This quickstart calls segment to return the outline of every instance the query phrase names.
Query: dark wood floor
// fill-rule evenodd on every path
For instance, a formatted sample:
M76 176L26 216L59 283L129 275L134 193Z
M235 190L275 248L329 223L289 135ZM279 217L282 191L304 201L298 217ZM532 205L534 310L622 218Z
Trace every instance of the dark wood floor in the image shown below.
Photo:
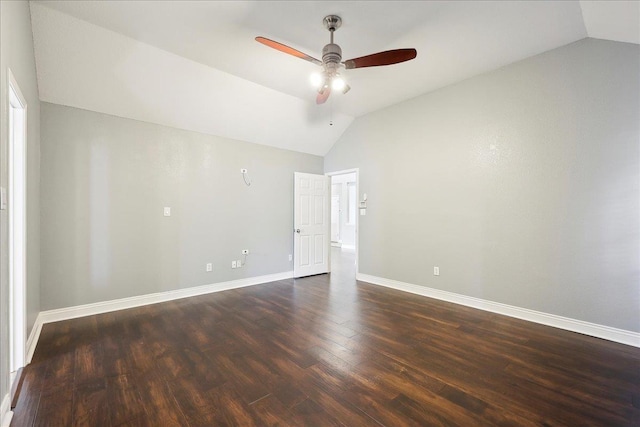
M354 281L352 263L337 264L330 278L326 275L278 282L101 315L45 325L33 359L28 367L11 426L192 426L256 425L307 426L501 425L640 426L640 349Z

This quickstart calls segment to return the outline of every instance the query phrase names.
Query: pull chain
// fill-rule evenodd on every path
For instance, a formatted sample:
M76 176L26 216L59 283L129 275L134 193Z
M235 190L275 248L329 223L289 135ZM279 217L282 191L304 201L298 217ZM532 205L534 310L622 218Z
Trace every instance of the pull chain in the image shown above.
M330 115L329 126L333 126L333 99L331 99L330 102Z
M330 117L329 126L333 126L333 98L336 96L334 95L330 101ZM330 43L333 44L334 42L334 34L335 28L331 27L333 28L330 28Z

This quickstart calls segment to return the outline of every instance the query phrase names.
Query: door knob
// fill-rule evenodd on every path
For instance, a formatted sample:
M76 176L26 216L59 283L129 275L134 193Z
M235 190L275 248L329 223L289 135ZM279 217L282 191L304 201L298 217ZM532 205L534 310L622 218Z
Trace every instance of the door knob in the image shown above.
M302 231L300 229L296 229L295 231L296 233L300 233Z

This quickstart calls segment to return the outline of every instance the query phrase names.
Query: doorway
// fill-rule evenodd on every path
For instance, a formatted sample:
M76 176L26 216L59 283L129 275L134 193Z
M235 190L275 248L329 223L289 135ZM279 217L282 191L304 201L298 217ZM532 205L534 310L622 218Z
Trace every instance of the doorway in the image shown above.
M8 70L8 96L9 100L8 111L8 217L9 281L9 322L10 344L10 371L13 379L17 370L25 365L26 335L26 151L27 129L27 104L17 83L10 70Z
M331 179L331 249L332 263L344 263L355 264L357 273L358 247L358 207L359 203L358 199L359 195L358 183L359 169L351 169L336 172L326 173Z

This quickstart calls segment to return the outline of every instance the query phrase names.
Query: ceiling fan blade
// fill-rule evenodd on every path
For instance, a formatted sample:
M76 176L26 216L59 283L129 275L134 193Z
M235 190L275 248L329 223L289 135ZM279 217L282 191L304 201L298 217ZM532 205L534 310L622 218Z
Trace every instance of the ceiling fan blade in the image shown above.
M322 65L321 61L306 54L288 46L278 42L263 37L257 36L255 40L265 45L280 51L294 56L305 60L313 63L317 65Z
M390 65L399 63L414 59L417 55L416 49L397 49L377 53L365 56L344 61L345 68L348 69L360 68L377 66Z
M316 104L324 104L327 100L331 92L331 88L330 86L326 86L320 91L318 93L316 100Z

